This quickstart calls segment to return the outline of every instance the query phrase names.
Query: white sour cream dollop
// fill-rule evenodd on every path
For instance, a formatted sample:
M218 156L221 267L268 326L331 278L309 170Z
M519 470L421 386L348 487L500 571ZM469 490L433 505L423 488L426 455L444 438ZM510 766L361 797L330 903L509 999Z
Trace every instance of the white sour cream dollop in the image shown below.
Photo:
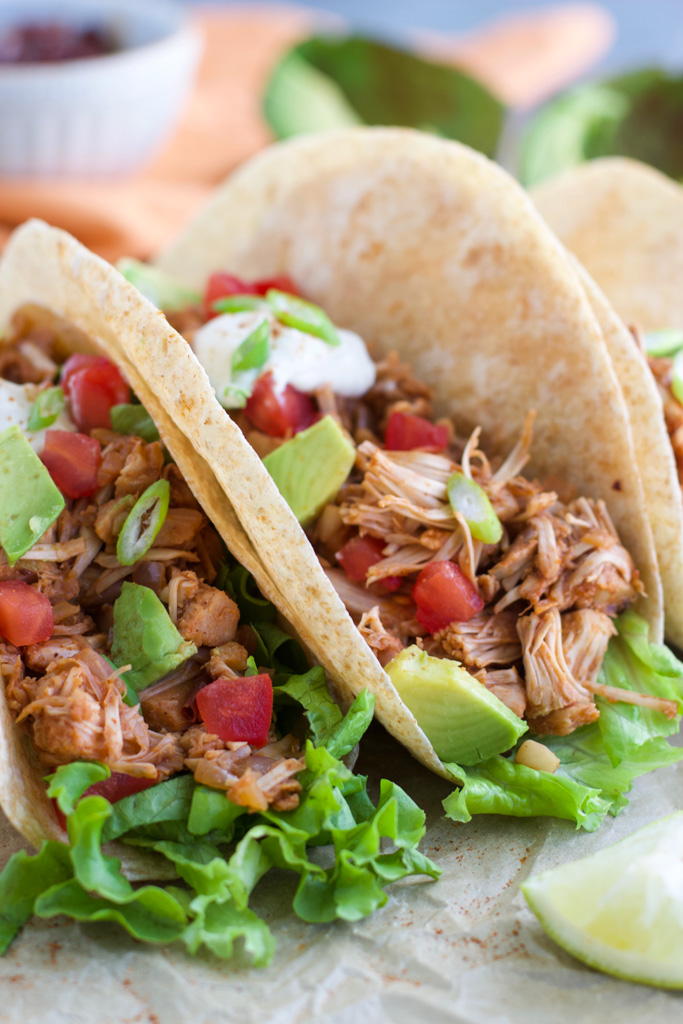
M0 432L13 425L17 425L21 428L35 452L40 455L44 449L46 429L73 430L77 429L65 409L62 411L50 428L37 431L28 431L28 425L29 417L38 392L36 385L22 385L0 378Z
M315 336L281 324L268 309L244 312L223 314L209 321L195 333L192 345L195 354L205 369L218 399L225 408L242 407L257 378L272 370L276 392L281 393L289 383L298 390L307 393L328 384L334 393L344 397L359 397L370 389L375 381L376 369L363 340L358 334L347 330L338 330L341 345L333 346ZM270 354L265 364L258 368L239 372L233 376L231 366L234 352L266 318L270 324Z

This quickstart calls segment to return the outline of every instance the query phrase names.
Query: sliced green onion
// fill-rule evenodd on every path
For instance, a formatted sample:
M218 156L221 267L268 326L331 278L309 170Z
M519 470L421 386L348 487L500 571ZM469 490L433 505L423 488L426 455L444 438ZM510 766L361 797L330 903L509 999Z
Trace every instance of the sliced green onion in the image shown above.
M125 435L132 435L141 437L144 441L151 443L160 439L159 433L151 417L143 405L139 404L120 404L112 407L110 412L112 428L115 432Z
M473 538L488 544L498 543L502 536L502 526L492 506L488 496L481 486L460 472L454 472L449 478L447 486L448 497L453 511L459 513L465 518Z
M263 298L257 295L252 295L245 294L226 297L216 300L212 304L213 310L220 313L233 313L256 310L260 308L265 308L267 304Z
M248 399L251 395L251 391L234 383L230 383L224 388L223 395L223 400L221 404L226 408L232 409L237 408L244 408Z
M673 377L671 385L671 391L679 403L683 404L683 349L675 355L673 362Z
M290 294L273 289L269 289L266 295L267 302L277 318L281 323L317 337L332 346L339 346L341 341L335 327L327 315L317 306Z
M125 521L118 537L116 551L118 562L127 566L135 564L151 547L165 520L169 506L170 486L167 480L159 480L146 489L135 504Z
M270 322L265 318L245 339L239 346L233 355L231 366L232 373L236 374L247 370L260 368L268 359L270 352Z
M27 427L29 431L38 431L51 426L56 420L65 407L65 399L63 389L58 386L52 386L41 392L36 399L31 409Z
M648 355L655 357L670 357L674 355L683 348L683 331L675 329L667 329L644 333L643 337L645 348Z

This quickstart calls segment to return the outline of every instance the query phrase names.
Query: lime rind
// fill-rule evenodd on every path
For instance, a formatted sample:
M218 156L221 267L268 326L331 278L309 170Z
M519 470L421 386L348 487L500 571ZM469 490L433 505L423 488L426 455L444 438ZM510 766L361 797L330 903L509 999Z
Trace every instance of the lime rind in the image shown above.
M564 950L588 966L621 979L662 988L683 989L683 812L676 812L591 856L539 874L520 886L524 897L545 931Z

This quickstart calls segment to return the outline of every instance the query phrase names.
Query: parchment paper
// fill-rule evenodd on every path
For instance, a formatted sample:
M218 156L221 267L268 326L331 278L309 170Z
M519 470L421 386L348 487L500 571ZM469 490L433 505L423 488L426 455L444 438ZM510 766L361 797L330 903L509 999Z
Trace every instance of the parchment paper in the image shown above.
M636 781L628 808L592 834L575 831L570 823L483 817L463 826L444 819L439 801L450 791L447 783L424 770L375 724L365 738L356 770L370 775L374 784L383 773L402 785L427 812L428 831L421 848L444 868L440 882L410 880L390 886L387 906L357 924L305 925L286 909L292 885L287 875L271 873L257 890L254 907L272 926L278 946L272 966L254 971L238 958L229 965L208 955L188 956L181 947L156 948L140 946L112 925L78 925L63 919L31 922L0 962L0 1021L15 1024L296 1024L310 1020L349 1024L412 1024L416 1022L468 1024L668 1024L683 1017L683 996L618 981L582 966L547 939L517 889L527 875L590 853L683 806L683 765L665 769ZM1 863L21 844L5 822L0 830Z

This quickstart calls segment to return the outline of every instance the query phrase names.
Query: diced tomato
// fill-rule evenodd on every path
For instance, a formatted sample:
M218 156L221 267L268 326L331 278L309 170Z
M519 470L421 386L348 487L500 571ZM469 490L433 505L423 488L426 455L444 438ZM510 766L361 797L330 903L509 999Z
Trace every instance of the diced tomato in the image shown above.
M97 475L101 460L101 449L98 441L84 434L51 429L46 431L42 460L60 491L68 497L76 499L93 494L97 488Z
M268 291L273 289L297 296L301 296L301 293L290 277L286 275L279 275L271 278L263 279L253 282L251 286L253 294L265 295Z
M98 427L111 428L111 418L110 411L113 405L128 403L130 399L130 388L117 367L104 357L82 354L74 354L63 365L60 382L65 394L69 400L71 415L80 430L86 432Z
M114 803L128 796L145 790L156 784L157 778L142 778L119 772L112 772L109 778L92 784L86 791L85 795L100 795L105 797L110 803Z
M429 632L433 634L443 629L454 621L467 621L483 608L485 603L472 583L452 561L439 561L427 564L420 572L412 589L412 596L417 606L417 619Z
M389 419L385 436L385 445L388 450L403 451L419 448L434 452L441 452L447 447L449 439L447 426L434 424L422 417L400 412L393 412Z
M290 433L295 434L313 424L316 415L312 401L308 396L288 384L281 394L275 391L272 372L269 371L258 378L244 409L246 416L256 428L271 436L283 437Z
M54 622L52 606L47 596L25 582L18 580L0 582L0 637L19 647L41 642L50 638L54 629Z
M275 289L297 295L301 294L288 276L282 275L250 282L245 281L233 275L221 272L211 274L206 287L204 297L204 313L208 320L220 314L213 307L214 302L222 298L244 294L257 295L265 295L269 289Z
M157 783L157 778L140 778L132 776L126 773L112 772L109 778L93 784L85 791L84 796L97 795L104 796L110 803L114 803L130 795L146 790ZM62 828L66 831L66 818L55 801L53 801L57 817Z
M271 679L266 673L252 676L231 679L221 678L199 690L196 697L199 712L208 732L225 741L244 741L257 748L264 746L268 740L273 708L273 689Z
M368 536L357 535L347 542L335 555L336 559L346 572L350 579L365 582L368 570L374 565L385 557L382 552L385 545L381 540ZM401 576L387 576L378 581L385 588L392 591L399 589L403 582Z

